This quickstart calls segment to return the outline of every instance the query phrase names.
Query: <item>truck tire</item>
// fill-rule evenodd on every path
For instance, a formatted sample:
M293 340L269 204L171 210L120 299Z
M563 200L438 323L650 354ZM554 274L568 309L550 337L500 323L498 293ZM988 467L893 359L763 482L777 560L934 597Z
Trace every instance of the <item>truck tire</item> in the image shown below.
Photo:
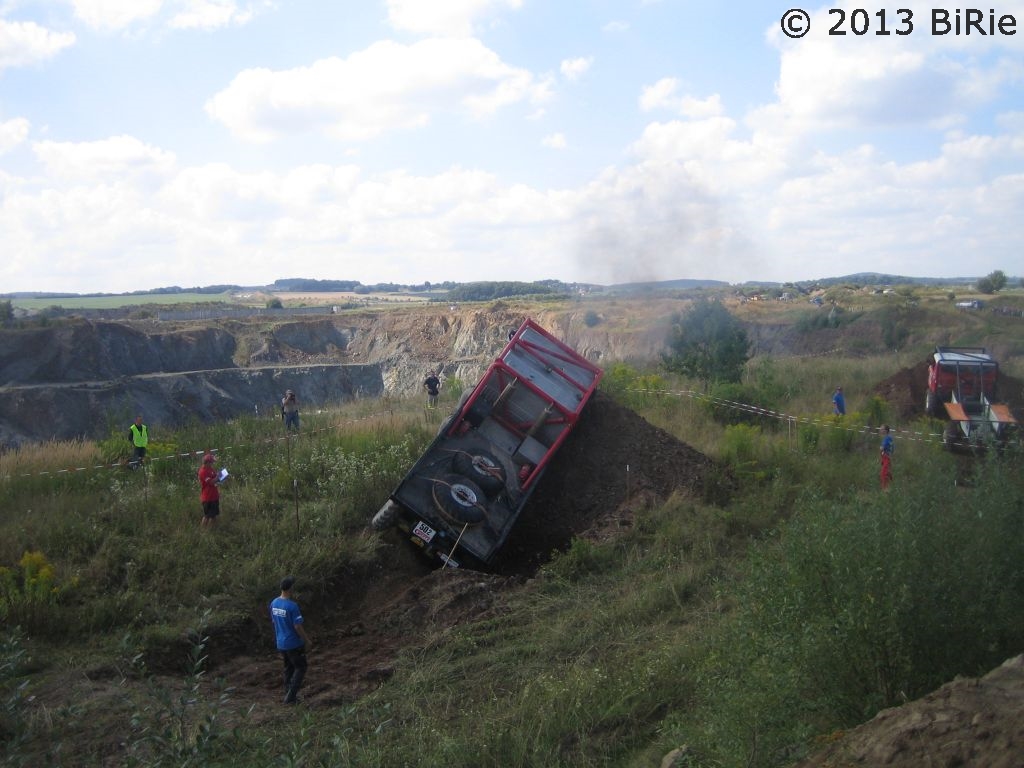
M472 525L482 522L486 516L485 500L486 496L476 483L461 475L450 474L433 480L432 495L437 510L444 519L455 526Z
M397 517L400 507L393 501L389 499L372 518L371 523L372 530L383 531L394 526L397 521Z
M506 484L506 473L504 467L494 455L486 451L477 450L475 451L461 451L455 454L453 461L453 468L456 472L473 480L488 496L492 496L504 489Z
M943 447L947 450L953 451L957 448L960 442L961 435L958 422L952 421L947 422L943 431L942 440Z
M933 416L938 416L939 412L939 400L935 393L929 390L926 396L925 410L928 415Z

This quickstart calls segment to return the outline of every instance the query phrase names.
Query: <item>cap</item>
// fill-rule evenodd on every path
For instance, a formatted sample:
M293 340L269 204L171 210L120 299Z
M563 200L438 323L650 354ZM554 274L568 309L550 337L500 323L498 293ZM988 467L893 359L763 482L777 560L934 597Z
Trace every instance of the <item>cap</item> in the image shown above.
M293 587L295 579L291 576L286 576L281 580L280 585L280 589L283 593L283 591L289 591Z
M216 457L211 453L206 453L203 458L203 463L211 463L215 461Z

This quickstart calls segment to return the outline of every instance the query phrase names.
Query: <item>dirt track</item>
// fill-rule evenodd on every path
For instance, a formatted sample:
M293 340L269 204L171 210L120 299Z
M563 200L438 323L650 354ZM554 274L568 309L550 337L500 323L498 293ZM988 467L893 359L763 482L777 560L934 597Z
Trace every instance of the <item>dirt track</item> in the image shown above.
M556 456L489 574L453 569L436 570L394 531L379 535L378 558L371 572L350 575L330 597L310 603L299 594L313 643L310 655L310 672L304 694L308 706L325 707L348 703L376 688L392 674L394 662L402 648L419 644L429 632L484 618L501 610L504 592L519 588L554 551L566 548L575 536L600 536L631 526L635 508L666 498L678 488L703 494L714 476L712 460L598 392L577 427ZM223 678L236 689L233 698L242 705L255 704L254 718L281 716L277 700L280 693L279 664L263 605L254 607L247 639L210 646L211 676Z

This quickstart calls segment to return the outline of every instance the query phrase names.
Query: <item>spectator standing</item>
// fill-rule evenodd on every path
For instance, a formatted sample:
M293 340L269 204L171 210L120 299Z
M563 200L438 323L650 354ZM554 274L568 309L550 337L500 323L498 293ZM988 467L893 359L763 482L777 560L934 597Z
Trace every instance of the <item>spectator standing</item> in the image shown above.
M203 458L203 462L197 474L200 487L200 497L203 513L201 527L211 528L215 526L219 513L219 490L220 482L218 474L214 466L216 459L212 453L206 453Z
M128 438L133 448L132 458L129 466L133 469L138 469L143 463L146 455L148 444L148 427L144 424L142 415L136 415L134 423L129 427Z
M287 430L299 431L299 409L295 393L289 389L286 392L281 402L282 414L286 431Z
M427 408L431 409L436 408L440 385L440 381L436 371L430 370L427 377L424 381L423 386L427 392Z
M890 432L889 426L883 424L881 427L882 440L880 448L880 483L883 490L888 488L893 478L892 467L892 457L894 449L894 442Z
M280 583L280 595L271 602L269 607L271 620L275 631L276 646L283 659L283 676L285 692L284 704L294 704L298 702L298 692L301 686L307 669L306 650L311 644L304 628L304 621L299 605L293 598L294 578L287 575Z
M832 397L834 414L842 416L845 415L845 400L841 386L837 386Z

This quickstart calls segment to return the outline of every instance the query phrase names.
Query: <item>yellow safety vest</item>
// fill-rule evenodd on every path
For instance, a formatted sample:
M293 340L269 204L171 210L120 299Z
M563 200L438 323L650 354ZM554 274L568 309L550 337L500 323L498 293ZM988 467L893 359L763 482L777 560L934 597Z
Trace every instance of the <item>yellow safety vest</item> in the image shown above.
M134 446L143 448L148 446L148 429L146 425L142 425L141 431L136 424L132 424L130 428L133 436L133 442Z

